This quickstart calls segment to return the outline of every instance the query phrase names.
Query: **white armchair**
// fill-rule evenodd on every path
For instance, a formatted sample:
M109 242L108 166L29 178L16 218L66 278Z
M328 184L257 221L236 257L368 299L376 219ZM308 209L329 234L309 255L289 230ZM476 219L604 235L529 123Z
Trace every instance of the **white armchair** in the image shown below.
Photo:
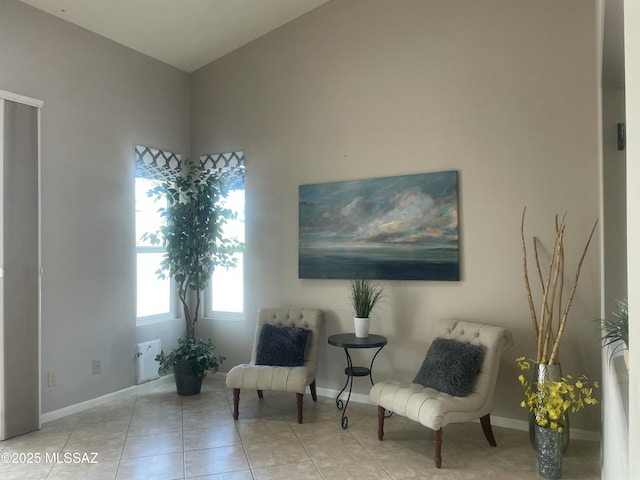
M250 363L235 366L226 374L226 386L233 389L234 404L233 417L237 421L239 414L239 398L241 389L256 389L260 399L263 399L263 391L278 391L295 392L297 399L297 417L298 423L302 423L302 414L303 396L307 386L309 386L313 401L317 400L315 379L317 368L317 354L320 329L324 319L323 311L318 309L295 309L263 308L258 311L258 319ZM281 356L282 350L272 339L265 340L263 329L265 325L276 327L294 327L292 331L299 332L299 328L311 332L307 345L303 352L304 359L300 358L301 366L287 366L271 364L258 364L263 352L269 355ZM292 363L286 361L277 363ZM263 343L259 345L262 337Z
M442 428L450 423L470 422L479 419L484 433L490 445L495 447L496 443L492 430L490 420L498 371L503 351L513 344L511 333L500 327L455 320L443 320L438 323L435 338L450 339L467 344L483 346L484 354L479 363L479 370L471 386L471 391L465 396L455 396L415 383L401 383L397 381L382 381L374 385L370 392L371 401L378 406L378 439L383 441L385 413L389 411L416 421L434 431L435 463L437 469L441 467Z

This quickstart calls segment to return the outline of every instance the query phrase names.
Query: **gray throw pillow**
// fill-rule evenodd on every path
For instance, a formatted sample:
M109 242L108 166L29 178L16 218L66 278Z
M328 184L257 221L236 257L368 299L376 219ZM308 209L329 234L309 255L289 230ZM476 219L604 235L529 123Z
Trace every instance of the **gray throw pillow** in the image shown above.
M269 324L265 324L262 328L259 338L256 355L256 365L286 366L288 367L303 366L306 348L312 333L311 330L296 327L280 326L276 326Z
M450 339L436 338L428 350L422 365L413 382L457 397L465 397L470 393L476 376L480 369L484 356L485 348L482 346L465 343Z

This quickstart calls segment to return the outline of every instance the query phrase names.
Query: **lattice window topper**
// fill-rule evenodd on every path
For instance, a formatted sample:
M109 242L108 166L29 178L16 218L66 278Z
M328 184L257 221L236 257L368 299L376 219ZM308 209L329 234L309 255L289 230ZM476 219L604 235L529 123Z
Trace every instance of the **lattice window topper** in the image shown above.
M200 156L200 164L205 171L214 171L214 170L231 172L231 189L240 189L244 188L245 167L244 160L244 155L243 151L238 151L234 152L223 153L204 155Z
M204 155L200 156L200 162L204 170L231 168L244 168L244 153L240 150L235 152L224 153Z
M182 155L138 145L135 147L136 159L136 176L141 177L161 180L165 180L176 177L181 173L182 163Z

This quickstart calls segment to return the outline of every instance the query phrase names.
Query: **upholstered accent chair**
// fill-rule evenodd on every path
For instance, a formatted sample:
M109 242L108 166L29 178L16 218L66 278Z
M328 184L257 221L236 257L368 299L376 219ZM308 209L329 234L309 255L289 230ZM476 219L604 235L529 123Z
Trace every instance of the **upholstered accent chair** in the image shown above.
M261 308L258 313L258 318L250 363L235 366L226 374L226 385L233 390L234 409L233 418L237 421L239 414L240 389L256 389L259 398L263 399L263 391L282 391L296 393L297 401L297 421L301 424L303 419L302 410L304 392L309 385L313 401L317 401L316 387L317 355L320 330L324 320L323 311L318 309Z
M457 396L439 391L448 388L439 386L440 390L417 383L403 383L393 380L377 382L370 391L370 398L374 404L378 405L378 439L382 442L384 434L384 422L391 412L411 419L434 431L435 466L440 469L442 461L441 452L443 427L451 423L469 422L479 419L485 436L491 446L497 446L491 427L490 418L499 366L503 351L513 344L511 333L500 327L470 322L454 320L441 320L436 327L434 340L431 344L423 365L414 382L418 381L434 372L424 371L434 365L433 353L439 351L432 348L436 343L453 345L467 349L484 351L478 359L477 372L472 372L474 378L469 384L470 391L464 396ZM436 358L437 369L443 370L446 384L447 361L438 363ZM451 363L473 363L455 360ZM459 351L454 354L459 357Z

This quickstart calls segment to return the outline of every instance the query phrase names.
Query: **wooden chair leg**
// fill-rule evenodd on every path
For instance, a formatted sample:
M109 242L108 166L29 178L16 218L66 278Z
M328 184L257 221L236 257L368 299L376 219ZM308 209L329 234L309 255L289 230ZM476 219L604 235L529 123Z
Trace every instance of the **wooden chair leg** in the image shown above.
M234 387L233 392L233 401L234 405L233 416L234 420L238 419L239 414L238 410L239 402L240 389Z
M434 432L434 447L435 455L434 459L436 468L441 468L442 459L441 455L442 437L442 427Z
M260 399L263 399L263 390L257 390L257 394Z
M490 420L490 415L488 414L480 418L481 425L485 436L491 446L496 447L497 445L496 441L493 434L491 425Z
M313 401L317 401L316 382L315 378L312 383L310 385L310 390L312 398Z
M303 398L303 394L299 393L296 393L297 403L297 420L299 424L302 424L303 418L302 414Z
M381 442L383 440L384 432L385 409L384 407L378 406L377 413L378 411L378 438Z

